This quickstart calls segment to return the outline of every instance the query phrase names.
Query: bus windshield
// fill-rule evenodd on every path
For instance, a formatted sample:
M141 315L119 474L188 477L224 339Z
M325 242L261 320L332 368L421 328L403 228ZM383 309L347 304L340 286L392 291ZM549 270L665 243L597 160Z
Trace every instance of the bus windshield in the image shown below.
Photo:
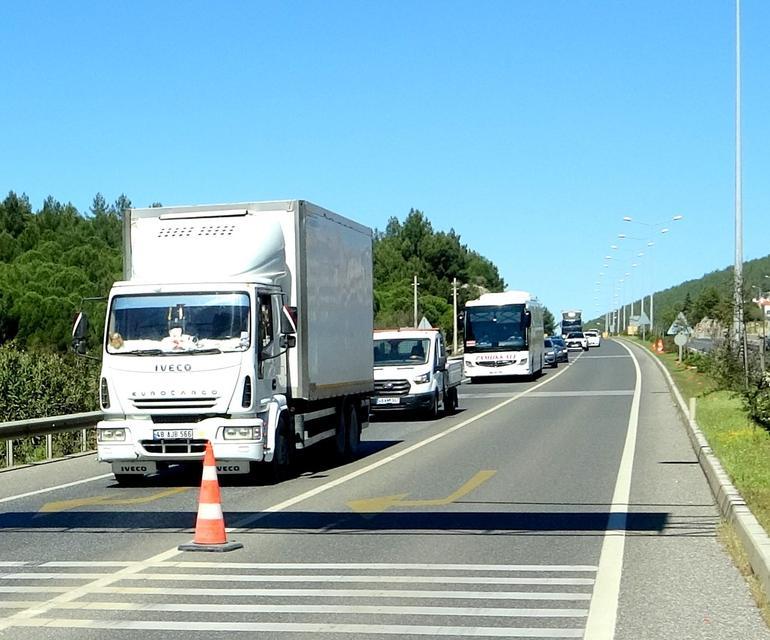
M513 304L498 306L480 306L466 307L465 316L465 352L500 351L516 351L527 350L528 344L524 310L525 304Z

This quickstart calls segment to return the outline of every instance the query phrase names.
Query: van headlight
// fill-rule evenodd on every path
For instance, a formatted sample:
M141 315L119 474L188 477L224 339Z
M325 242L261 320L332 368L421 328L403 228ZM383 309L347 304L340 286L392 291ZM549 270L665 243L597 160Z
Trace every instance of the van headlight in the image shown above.
M426 373L418 376L412 379L415 384L422 384L426 383L430 381L430 372Z
M100 442L104 442L125 441L126 437L126 432L125 428L110 428L104 429L97 429L97 440Z
M223 437L227 440L258 440L261 436L261 426L256 426L254 427L225 427L223 431Z

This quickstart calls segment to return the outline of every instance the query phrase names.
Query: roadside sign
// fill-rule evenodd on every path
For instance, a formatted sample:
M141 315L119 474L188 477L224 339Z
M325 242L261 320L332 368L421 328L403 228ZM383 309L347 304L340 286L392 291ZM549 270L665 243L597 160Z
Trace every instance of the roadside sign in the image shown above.
M690 327L686 317L683 312L679 312L679 313L674 321L667 331L667 335L676 335L682 333L686 335L692 334L692 328Z
M650 320L646 313L642 312L637 318L637 326L641 327L646 326L650 326Z

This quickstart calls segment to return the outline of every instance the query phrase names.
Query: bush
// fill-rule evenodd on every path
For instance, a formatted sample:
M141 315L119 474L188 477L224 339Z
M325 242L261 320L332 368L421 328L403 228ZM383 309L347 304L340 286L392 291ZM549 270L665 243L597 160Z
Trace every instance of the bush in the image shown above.
M0 422L37 418L98 410L98 365L91 361L69 355L63 356L51 353L23 351L11 345L2 345L0 349Z

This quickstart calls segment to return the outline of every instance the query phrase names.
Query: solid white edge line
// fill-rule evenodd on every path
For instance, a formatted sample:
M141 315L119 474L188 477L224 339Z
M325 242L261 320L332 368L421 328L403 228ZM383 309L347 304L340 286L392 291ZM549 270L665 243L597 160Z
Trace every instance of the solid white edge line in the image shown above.
M619 468L600 556L594 589L585 630L584 640L613 640L617 619L626 534L626 526L634 458L638 427L642 384L640 367L637 358L625 344L619 343L630 355L633 361L636 375L635 389L628 421L628 428Z

